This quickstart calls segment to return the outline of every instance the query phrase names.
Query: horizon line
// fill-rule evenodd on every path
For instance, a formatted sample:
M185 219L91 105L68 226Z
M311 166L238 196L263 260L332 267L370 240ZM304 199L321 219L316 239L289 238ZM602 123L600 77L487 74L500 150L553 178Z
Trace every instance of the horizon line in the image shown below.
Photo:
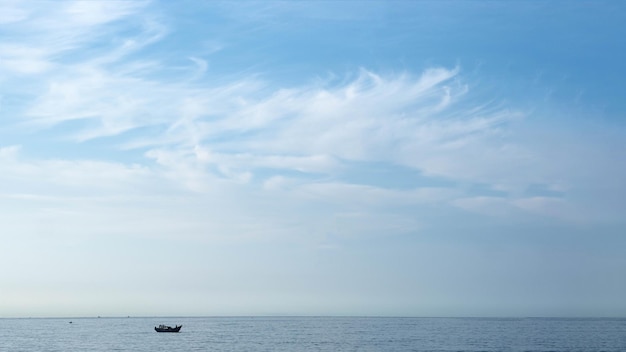
M182 318L186 319L205 318L214 318L218 319L223 318L384 318L407 319L513 319L517 320L528 319L626 319L626 316L428 316L374 315L316 315L296 314L292 315L282 314L273 315L267 314L259 315L156 315L152 316L146 315L135 315L119 316L115 315L107 316L22 316L4 317L0 316L0 319L136 319L159 318Z

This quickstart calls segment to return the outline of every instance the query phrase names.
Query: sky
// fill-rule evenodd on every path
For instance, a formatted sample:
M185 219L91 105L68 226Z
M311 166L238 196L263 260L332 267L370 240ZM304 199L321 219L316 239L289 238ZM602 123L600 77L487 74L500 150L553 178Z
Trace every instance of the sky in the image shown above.
M626 100L624 96L626 49L626 3L617 1L226 1L34 1L0 0L0 267L0 317L289 315L458 316L626 316Z

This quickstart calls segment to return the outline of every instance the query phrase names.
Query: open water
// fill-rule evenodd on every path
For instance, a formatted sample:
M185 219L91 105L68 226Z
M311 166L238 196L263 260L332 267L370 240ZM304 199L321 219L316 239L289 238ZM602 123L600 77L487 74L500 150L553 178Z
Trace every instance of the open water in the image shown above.
M561 351L565 352L588 351L626 351L626 319L568 319L546 318L503 319L481 318L389 318L339 317L217 317L195 318L132 318L0 319L0 351L165 351L374 351ZM168 325L184 324L180 333L156 333L152 328L161 323Z

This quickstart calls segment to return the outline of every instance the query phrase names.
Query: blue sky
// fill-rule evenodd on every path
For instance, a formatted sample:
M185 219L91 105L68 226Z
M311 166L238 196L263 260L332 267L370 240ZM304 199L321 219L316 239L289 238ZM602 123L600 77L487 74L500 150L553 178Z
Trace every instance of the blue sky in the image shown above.
M626 56L626 5L616 1L388 1L380 2L20 1L2 0L0 6L0 264L0 316L221 315L562 316L626 316L626 266L626 132L623 81Z

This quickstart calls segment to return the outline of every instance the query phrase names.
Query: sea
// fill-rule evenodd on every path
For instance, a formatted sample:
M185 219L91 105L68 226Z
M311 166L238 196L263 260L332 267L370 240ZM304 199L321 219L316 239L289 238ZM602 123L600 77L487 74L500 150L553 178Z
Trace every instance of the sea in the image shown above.
M433 351L527 351L576 352L601 351L626 352L626 319L584 318L423 318L357 317L140 317L104 318L0 318L0 351L14 352L23 351L147 351L327 351L337 352L348 351ZM156 333L153 328L159 324L183 326L180 333Z

